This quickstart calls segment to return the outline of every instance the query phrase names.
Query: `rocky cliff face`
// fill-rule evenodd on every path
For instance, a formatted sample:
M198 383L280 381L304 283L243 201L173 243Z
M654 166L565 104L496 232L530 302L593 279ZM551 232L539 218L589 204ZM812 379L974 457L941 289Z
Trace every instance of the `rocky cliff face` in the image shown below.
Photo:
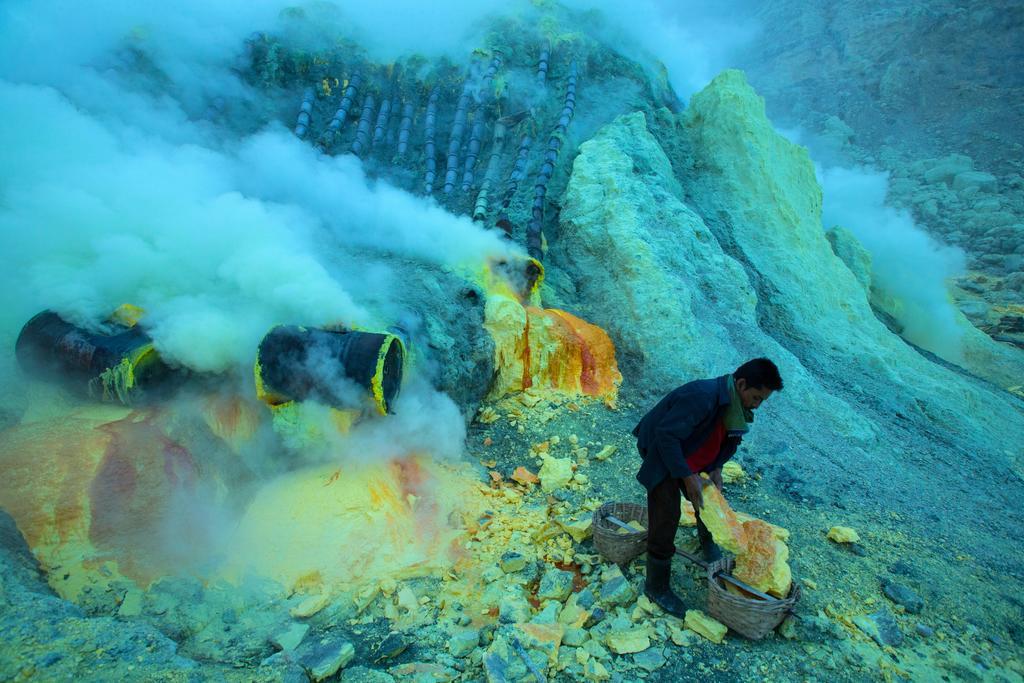
M809 134L816 154L826 164L868 164L891 172L888 202L911 211L917 222L942 241L962 248L969 256L969 271L957 280L956 298L963 311L979 329L1006 343L1020 344L1024 295L1024 170L1020 157L1024 149L1024 86L1019 35L1024 22L1024 11L1018 3L881 2L827 3L761 3L753 12L763 32L737 61L747 71L754 86L767 98L770 117L784 127L800 128Z

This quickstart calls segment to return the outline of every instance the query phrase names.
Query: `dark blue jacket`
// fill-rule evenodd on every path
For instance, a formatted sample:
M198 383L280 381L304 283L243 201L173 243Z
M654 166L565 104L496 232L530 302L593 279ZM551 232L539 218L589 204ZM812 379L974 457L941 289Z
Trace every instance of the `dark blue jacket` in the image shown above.
M731 402L730 374L721 377L690 382L673 390L642 418L632 432L638 438L637 446L643 461L636 478L649 491L669 476L678 479L693 475L685 459L703 443L719 419L723 417ZM709 471L719 468L735 454L741 438L727 436L723 441L718 457L702 471Z

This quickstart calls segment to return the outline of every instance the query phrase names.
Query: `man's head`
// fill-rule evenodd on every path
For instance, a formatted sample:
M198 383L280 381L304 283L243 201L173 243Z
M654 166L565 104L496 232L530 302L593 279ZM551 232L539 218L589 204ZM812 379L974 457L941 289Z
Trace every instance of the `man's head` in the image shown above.
M777 367L772 361L766 358L757 358L746 362L736 369L733 375L736 389L743 407L749 410L755 409L774 391L782 391L783 383Z

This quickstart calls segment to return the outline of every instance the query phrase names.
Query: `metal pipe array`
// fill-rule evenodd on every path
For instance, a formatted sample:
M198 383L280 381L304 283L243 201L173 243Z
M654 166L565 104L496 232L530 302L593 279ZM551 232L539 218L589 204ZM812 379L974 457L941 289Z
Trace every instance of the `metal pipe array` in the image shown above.
M315 91L311 86L305 90L294 130L294 134L301 139L305 137L311 122L311 116Z
M338 109L332 118L327 128L321 136L316 145L318 150L322 153L326 153L335 144L362 83L361 75L355 74L345 89Z
M452 131L449 142L446 173L444 187L444 193L449 194L454 190L458 171L458 153L460 149L468 115L468 109L471 98L470 86L468 82L464 86L458 102L452 127Z
M405 103L403 107L401 121L399 125L398 140L398 154L400 158L404 158L408 148L412 125L413 118L416 106L414 102L410 101Z
M367 94L364 99L362 113L358 125L355 139L352 144L351 151L358 156L362 156L363 152L368 150L370 145L370 136L371 122L375 107L375 101L372 94Z
M434 87L430 93L426 109L425 120L425 154L426 170L424 186L424 194L431 195L433 191L437 168L435 142L437 110L438 99L440 95L439 88Z
M526 244L529 255L540 261L542 257L542 227L547 188L554 171L563 138L574 114L578 73L575 59L571 63L564 104L557 125L549 138L548 146L534 189L534 198L531 210L531 219L526 230Z

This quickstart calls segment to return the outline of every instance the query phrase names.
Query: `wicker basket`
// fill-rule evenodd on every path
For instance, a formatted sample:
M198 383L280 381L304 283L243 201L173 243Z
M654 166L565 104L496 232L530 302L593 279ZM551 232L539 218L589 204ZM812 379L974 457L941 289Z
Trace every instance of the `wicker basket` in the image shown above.
M722 572L731 572L735 561L729 556L708 566L708 587L707 610L710 615L733 630L748 638L756 640L764 637L778 626L792 610L800 597L800 589L795 579L786 598L770 602L759 599L746 598L727 591L715 574Z
M638 504L618 502L607 502L594 511L592 524L595 547L604 558L618 564L626 564L646 550L648 516L646 507ZM629 533L622 533L621 528L606 519L610 514L625 523L637 520L646 530Z

